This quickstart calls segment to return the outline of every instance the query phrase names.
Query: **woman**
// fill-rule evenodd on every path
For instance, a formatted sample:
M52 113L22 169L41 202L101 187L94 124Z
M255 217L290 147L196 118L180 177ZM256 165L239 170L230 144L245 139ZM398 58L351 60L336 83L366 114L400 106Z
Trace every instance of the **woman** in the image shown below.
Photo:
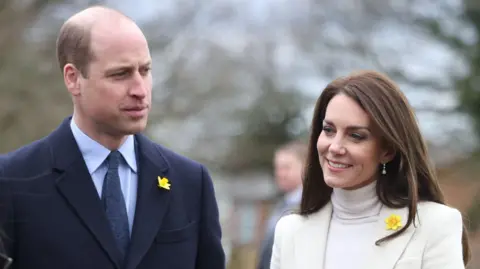
M282 217L276 226L271 265L271 269L341 269L346 268L369 269L463 269L470 259L470 250L460 211L444 205L444 198L428 156L427 150L412 109L406 98L394 83L387 76L371 71L363 71L331 82L324 90L317 101L313 118L303 186L303 194L299 213Z

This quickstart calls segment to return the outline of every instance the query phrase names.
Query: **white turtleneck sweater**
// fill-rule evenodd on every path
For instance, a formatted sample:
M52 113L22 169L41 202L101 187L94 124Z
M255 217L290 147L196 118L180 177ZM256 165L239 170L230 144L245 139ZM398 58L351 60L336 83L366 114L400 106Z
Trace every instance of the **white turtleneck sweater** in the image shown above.
M353 190L334 189L332 195L331 200L333 207L333 212L328 235L325 260L325 269L364 268L365 260L369 249L373 247L376 240L374 236L376 232L376 225L382 205L376 194L376 181L359 189Z

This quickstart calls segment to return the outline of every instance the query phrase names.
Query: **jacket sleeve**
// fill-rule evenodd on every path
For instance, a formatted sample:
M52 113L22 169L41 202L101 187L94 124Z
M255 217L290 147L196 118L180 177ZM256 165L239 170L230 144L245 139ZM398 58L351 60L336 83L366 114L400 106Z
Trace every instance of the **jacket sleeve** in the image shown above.
M282 217L277 223L275 227L274 238L271 257L270 265L270 269L282 269L281 262L282 245L285 234L285 231L286 233L285 227L287 219L286 217Z
M15 231L14 233L13 201L13 194L10 187L9 180L4 178L0 178L0 241L0 268L3 268L8 261L12 258L14 258L14 239Z
M196 269L225 269L226 267L225 255L221 241L222 234L219 216L219 211L212 180L207 170L202 165L202 192L200 229L198 250L198 254L196 264Z
M437 212L442 214L436 214L436 219L432 219L432 224L429 228L430 233L427 242L423 258L422 269L464 269L465 267L463 261L462 235L463 227L462 214L457 210L452 208L444 207L443 210Z

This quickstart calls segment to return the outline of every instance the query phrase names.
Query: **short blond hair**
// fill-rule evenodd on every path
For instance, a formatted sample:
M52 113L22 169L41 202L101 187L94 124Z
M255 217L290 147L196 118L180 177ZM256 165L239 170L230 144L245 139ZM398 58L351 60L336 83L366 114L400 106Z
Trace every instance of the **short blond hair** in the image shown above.
M284 144L277 148L276 153L281 152L288 152L294 154L297 158L303 162L306 160L308 152L308 145L304 142L300 140L295 140Z

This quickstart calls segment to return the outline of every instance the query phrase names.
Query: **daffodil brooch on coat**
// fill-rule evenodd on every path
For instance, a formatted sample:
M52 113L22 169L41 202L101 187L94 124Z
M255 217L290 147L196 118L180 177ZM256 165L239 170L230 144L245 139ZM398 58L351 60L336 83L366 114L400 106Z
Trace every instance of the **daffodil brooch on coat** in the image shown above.
M401 218L400 216L395 214L391 214L390 216L385 219L386 227L387 230L398 230L401 226L402 228Z
M170 188L171 184L170 184L168 179L166 177L162 177L158 176L158 187L161 188L168 190L170 190Z

